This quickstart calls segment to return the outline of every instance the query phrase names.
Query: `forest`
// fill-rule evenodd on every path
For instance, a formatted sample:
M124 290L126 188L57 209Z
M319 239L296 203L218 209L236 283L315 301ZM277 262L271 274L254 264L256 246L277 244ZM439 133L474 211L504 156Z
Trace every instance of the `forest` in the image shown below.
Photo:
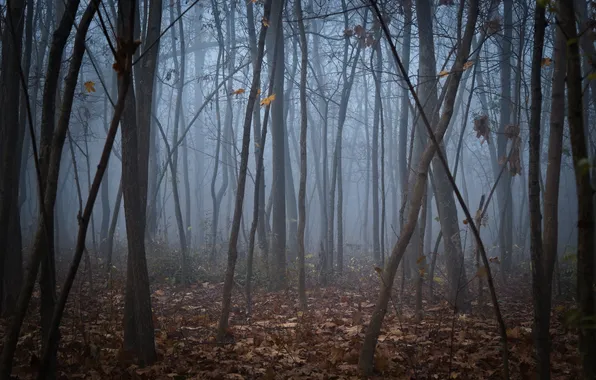
M596 0L0 0L0 380L27 379L596 379L596 161Z

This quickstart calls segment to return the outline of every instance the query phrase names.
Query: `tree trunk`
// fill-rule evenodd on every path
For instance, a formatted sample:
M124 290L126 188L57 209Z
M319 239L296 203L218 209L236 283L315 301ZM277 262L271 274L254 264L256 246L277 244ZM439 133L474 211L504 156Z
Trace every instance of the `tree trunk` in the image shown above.
M304 245L306 218L306 207L305 202L306 192L307 170L307 97L306 90L308 63L308 48L302 10L301 0L295 1L295 12L298 23L301 52L300 79L300 111L301 117L300 140L300 177L298 203L298 211L299 215L298 228L298 263L299 275L298 284L299 300L302 310L306 310L307 306L306 288L305 259L305 249ZM345 9L345 0L343 3Z
M401 231L400 237L394 247L383 272L383 280L381 286L381 291L366 332L359 360L359 368L366 374L370 374L373 369L373 361L376 344L387 309L398 265L414 232L427 183L427 171L437 148L434 142L426 146L416 170L417 176L413 191L410 196L411 206L408 213L407 221ZM453 106L461 77L464 63L468 56L471 42L474 33L478 12L478 0L469 1L468 18L464 36L447 84L447 89L442 116L435 129L436 141L441 142L453 112Z
M148 15L148 21L143 38L143 57L139 60L140 70L140 76L137 101L138 109L138 122L141 133L140 138L142 149L140 153L143 157L148 157L147 165L148 171L144 194L149 194L153 199L154 193L158 192L157 177L157 158L159 145L156 138L156 131L152 131L151 124L151 114L155 101L154 93L155 85L155 76L158 65L160 28L162 19L162 0L150 0L144 4L149 5L149 10L144 10ZM155 202L149 202L146 213L148 241L154 241L157 229L157 215ZM155 45L145 52L152 45L155 41Z
M380 243L379 239L380 235L379 220L379 160L378 156L379 144L379 135L381 111L381 82L382 60L380 41L380 26L375 33L375 39L376 41L374 51L377 60L373 69L377 73L374 74L375 86L375 101L372 132L371 162L372 182L372 230L373 258L377 264L381 264L380 251Z
M188 280L187 272L188 266L187 261L188 243L186 237L187 232L182 214L180 197L180 193L178 185L178 152L177 148L173 153L168 147L167 152L169 158L168 160L171 171L171 179L175 216L177 224L180 244L180 283L186 284ZM173 142L177 143L178 139L180 124L182 117L182 103L184 91L185 73L186 64L185 61L185 45L182 19L175 21L174 12L174 7L170 7L170 23L173 24L177 23L181 49L180 52L181 61L179 63L176 45L177 38L175 28L172 28L172 46L174 57L174 66L178 77L174 122ZM160 129L166 145L168 145L165 133ZM180 2L178 2L176 7L180 7ZM178 9L178 15L182 11Z
M1 154L0 171L0 314L7 316L13 313L22 280L22 248L18 198L20 181L21 157L25 124L19 121L19 104L21 93L21 84L19 75L21 68L22 37L24 27L25 1L19 0L8 4L5 28L9 28L2 43L2 49L0 75L0 150ZM24 75L28 75L28 64L30 60L31 44L31 26L33 10L31 6L27 11L28 42L25 60Z
M259 36L257 62L254 68L251 87L244 120L241 157L234 213L228 248L228 259L224 284L222 302L222 309L219 322L217 334L217 341L222 343L228 335L228 320L231 307L231 299L234 282L234 275L237 256L237 248L240 225L242 214L247 172L250 146L250 139L251 125L260 82L261 70L264 52L265 40L267 27L263 25ZM265 5L264 14L266 20L270 14L272 0L268 0Z
M215 104L217 119L217 142L214 167L211 184L212 210L212 218L210 239L211 245L210 261L213 265L216 259L217 235L217 230L221 205L222 201L228 186L228 182L229 178L227 172L228 166L224 164L223 171L222 183L220 188L216 193L215 189L216 181L219 168L219 158L222 142L222 129L220 113L219 93L217 93ZM216 68L216 83L218 79L224 52L224 41L218 7L214 0L212 1L213 11L215 21L218 32L219 51ZM226 136L227 130L223 132ZM227 162L226 158L223 162Z
M562 29L567 38L568 53L567 58L567 90L568 118L573 159L576 179L577 203L578 208L577 279L578 307L579 311L579 346L582 362L584 379L596 379L596 332L593 328L595 309L593 286L594 286L594 213L590 172L587 168L589 164L583 120L582 97L582 81L579 50L573 1L559 1Z
M542 241L542 223L540 187L539 181L540 171L540 153L541 143L540 134L542 105L541 68L546 21L545 16L545 7L537 4L534 17L534 31L531 72L531 89L532 97L529 130L528 196L530 219L530 228L531 232L530 245L532 264L532 278L534 317L534 333L537 368L540 379L550 380L550 344L549 321L551 292L550 281L546 283L546 277Z
M40 193L44 195L44 200L30 264L25 281L18 300L14 318L6 338L0 362L0 377L9 376L12 365L12 358L37 275L39 264L42 263L41 295L42 337L48 337L55 300L55 274L52 245L47 243L52 241L54 207L58 190L58 182L62 152L69 124L77 81L85 48L85 38L95 10L96 3L89 4L77 31L70 66L65 81L63 100L60 108L55 107L55 95L62 54L73 24L78 2L75 0L67 4L67 8L54 35L48 65L44 95L42 122L42 141L41 174L45 181L41 184ZM45 347L51 354L48 376L53 377L55 373L55 361L57 345L53 347ZM55 129L55 109L62 110Z
M268 57L269 63L276 59L277 67L275 74L273 91L280 99L272 102L271 111L272 154L273 168L272 167L273 197L271 251L275 257L272 282L273 288L278 290L286 287L286 209L285 186L285 166L284 139L285 128L283 124L283 103L285 62L284 44L282 18L284 2L274 2L272 5L270 23L267 34Z
M512 45L512 16L513 0L503 0L504 7L503 28L503 36L501 40L501 85L500 118L499 132L497 135L497 158L499 161L507 157L507 137L504 131L511 121L511 67ZM503 174L497 192L501 214L501 219L499 231L499 238L502 266L502 273L504 277L510 271L512 263L512 205L513 201L511 191L512 175L506 170ZM508 165L505 161L504 165Z
M121 132L122 140L122 184L128 248L127 277L124 311L124 349L133 353L138 359L142 366L153 364L156 360L150 291L145 249L145 228L147 198L149 125L143 125L137 124L136 102L134 88L130 87L126 96ZM135 6L133 2L126 4L118 2L118 34L123 41L133 41L135 17ZM118 81L119 90L126 85L124 76L119 76Z
M106 246L106 271L109 275L111 273L113 256L113 248L115 231L117 226L119 214L121 208L122 198L122 181L120 180L113 211L109 229L108 234Z

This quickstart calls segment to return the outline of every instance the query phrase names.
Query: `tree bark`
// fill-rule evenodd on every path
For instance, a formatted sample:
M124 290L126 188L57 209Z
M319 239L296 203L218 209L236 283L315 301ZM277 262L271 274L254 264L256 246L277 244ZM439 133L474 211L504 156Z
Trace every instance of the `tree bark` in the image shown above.
M284 2L274 2L271 9L270 26L267 33L268 59L270 63L276 58L277 67L275 73L273 91L281 99L272 102L271 111L272 156L273 166L272 170L273 196L271 251L275 256L272 274L276 274L271 278L273 288L278 290L286 287L286 214L285 181L285 155L284 151L285 145L283 117L284 74L285 70L284 55L284 44L282 20Z
M542 240L542 223L540 185L539 181L540 173L540 147L541 143L540 136L542 104L541 68L546 21L545 16L545 7L537 4L535 9L534 20L534 29L531 72L531 114L529 126L529 154L528 177L528 197L530 220L530 246L532 262L532 280L534 315L534 333L537 368L540 379L550 380L550 347L549 318L545 315L550 313L550 303L551 291L550 282L546 283L546 278Z
M295 5L295 12L298 23L301 53L300 78L300 114L301 118L300 139L300 177L298 203L298 212L299 216L298 227L298 261L299 273L298 284L299 300L302 310L307 310L306 284L305 263L305 249L304 244L306 220L306 206L305 201L306 193L307 171L307 98L306 90L308 61L308 48L302 10L301 0L296 0ZM343 3L345 9L345 0Z
M145 248L145 227L147 199L149 125L137 125L135 89L131 87L126 95L125 108L123 113L121 134L122 138L122 184L128 248L127 275L124 314L124 349L133 353L138 359L141 366L153 364L157 358L155 349L151 302ZM135 27L135 13L136 7L133 1L128 4L118 2L118 34L121 40L132 44ZM118 83L119 90L126 86L125 76L119 74Z
M2 49L0 73L0 150L1 154L0 169L0 314L7 316L13 313L16 301L22 280L22 254L18 197L20 180L21 156L25 124L19 121L19 102L21 94L21 84L20 80L21 66L22 40L24 25L23 19L25 14L25 0L16 0L8 4L4 36L8 37L2 41ZM33 10L31 6L27 11L27 23L30 28L29 14L32 17ZM28 45L29 52L25 62L30 61L30 40ZM26 63L23 75L27 75L28 68Z
M560 0L559 6L561 28L566 36L568 49L567 62L567 90L568 118L571 144L576 181L578 215L577 271L577 284L579 320L579 343L584 379L596 379L596 331L592 328L595 315L594 288L594 224L593 191L590 179L590 171L585 165L589 165L584 126L582 103L582 81L578 37L575 22L575 15L573 2Z
M513 0L503 0L504 7L503 28L503 36L501 40L501 90L500 113L500 132L497 136L497 159L502 161L507 155L507 137L504 131L511 121L511 66L513 25L512 27ZM511 187L512 177L509 171L506 171L499 185L497 194L499 201L499 206L501 213L501 219L499 233L499 238L502 266L501 272L504 276L510 271L512 263L512 205L513 201L511 191ZM503 165L507 165L506 161Z

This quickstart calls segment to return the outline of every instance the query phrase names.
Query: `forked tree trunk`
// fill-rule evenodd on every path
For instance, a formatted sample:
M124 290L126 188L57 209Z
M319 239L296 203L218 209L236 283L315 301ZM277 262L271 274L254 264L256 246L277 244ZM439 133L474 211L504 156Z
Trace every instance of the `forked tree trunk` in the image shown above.
M52 251L53 247L47 243L52 241L54 207L58 190L58 181L63 148L69 124L78 77L85 49L85 40L88 29L96 9L97 1L89 4L82 18L76 34L71 63L65 80L65 84L57 127L55 129L55 96L62 53L74 21L74 15L78 6L78 1L73 1L68 4L54 37L48 61L48 68L44 93L42 124L42 153L43 157L41 174L45 181L41 185L40 191L45 197L29 269L18 299L15 314L5 340L0 363L0 379L9 378L12 366L12 359L20 331L33 290L40 263L43 262L41 286L42 290L41 312L42 316L42 337L47 337L50 329L55 297L55 285ZM57 345L43 348L50 352L48 376L54 378Z
M228 320L231 307L231 299L234 282L234 275L237 258L237 247L242 214L248 164L250 145L251 122L253 117L254 108L258 94L264 50L267 27L263 24L259 37L257 58L257 62L254 68L252 82L244 120L241 154L241 160L238 179L238 187L236 196L233 220L230 235L228 251L228 258L222 298L222 309L219 322L217 334L217 341L222 343L228 335ZM265 5L264 16L267 20L270 13L272 0L268 0Z
M168 147L167 152L169 158L168 161L171 171L171 180L174 203L175 218L177 223L181 255L179 264L180 266L180 283L186 284L188 280L187 271L188 267L187 260L188 245L185 225L182 214L180 196L180 192L178 184L178 149L172 152ZM179 36L177 37L175 28L172 28L172 44L174 59L174 66L178 77L174 122L173 142L177 144L179 134L180 122L182 118L182 103L184 90L185 72L185 47L182 18L177 22ZM170 7L170 23L175 24L174 7ZM176 42L180 38L180 52L181 62L178 61ZM167 137L160 128L166 145L168 146ZM179 1L177 7L181 6Z
M127 277L124 311L124 349L133 353L138 359L141 366L150 365L156 361L156 356L149 283L145 249L145 226L147 201L149 125L141 125L137 124L136 102L134 88L130 87L126 96L125 107L123 114L121 134L122 138L122 184L128 248ZM118 34L122 40L132 42L134 33L135 13L135 3L126 4L118 2ZM120 75L118 79L119 90L127 85L125 76Z
M414 190L410 196L411 206L407 216L407 220L385 266L380 294L365 335L359 358L359 368L366 374L370 374L373 369L373 360L377 341L387 309L398 265L402 258L414 232L427 184L427 171L437 148L434 142L426 146L415 172L418 173L414 186ZM478 0L471 0L468 6L468 18L463 39L454 64L448 79L446 96L442 115L435 129L435 136L437 141L441 143L453 112L453 107L462 73L463 65L468 56L478 14ZM380 14L377 7L374 2L373 5ZM388 34L387 28L384 34Z
M85 243L87 231L95 202L98 194L102 178L107 170L107 166L115 139L120 119L123 113L125 105L126 94L131 84L131 68L130 64L134 50L134 44L131 43L123 53L125 59L127 59L128 63L124 63L125 67L122 76L122 85L120 89L118 100L106 139L105 143L95 176L89 191L89 196L81 215L81 222L78 230L75 254L64 285L52 316L51 328L46 339L45 346L42 356L37 379L40 380L46 379L48 375L48 368L51 362L53 354L49 348L57 346L59 336L58 330L68 297L76 276L85 247ZM87 9L86 16L90 12L91 17L99 5L99 0L94 0ZM80 24L88 29L89 22L85 24ZM79 45L82 45L82 51L84 51L84 44L80 42Z

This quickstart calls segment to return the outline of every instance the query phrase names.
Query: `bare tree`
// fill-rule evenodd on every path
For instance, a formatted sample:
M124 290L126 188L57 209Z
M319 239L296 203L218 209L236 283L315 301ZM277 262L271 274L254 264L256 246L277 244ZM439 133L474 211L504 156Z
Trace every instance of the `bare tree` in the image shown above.
M19 0L8 3L4 37L9 37L2 40L2 49L0 73L0 142L1 158L0 167L0 313L7 315L12 314L15 304L17 293L22 281L21 272L22 263L20 225L18 201L20 179L21 153L24 134L24 124L19 122L19 103L21 91L21 67L22 39L24 27L25 1ZM29 25L29 16L34 10L30 7L27 11ZM29 40L29 56L31 48Z
M238 181L238 190L236 194L236 199L228 250L228 259L224 283L222 309L219 322L217 334L217 341L222 342L226 337L228 333L228 320L231 307L231 301L232 291L234 284L234 275L236 262L238 253L237 248L240 226L242 215L250 146L250 140L251 124L259 88L267 27L263 24L259 37L257 58L257 62L254 68L252 82L244 120L241 159ZM267 20L271 10L271 4L272 0L268 0L265 5L265 16Z
M579 345L583 369L584 379L592 379L596 377L596 332L589 321L594 321L595 311L595 305L593 288L594 278L594 222L593 191L590 178L590 170L586 170L586 164L589 164L584 127L582 103L582 79L578 41L573 1L559 1L560 24L563 32L567 38L567 92L568 120L570 132L570 137L576 180L578 214L577 272L577 284L579 320Z
M295 12L298 23L301 50L300 101L301 126L300 131L300 179L298 203L298 211L299 215L298 228L298 249L299 275L298 288L300 305L304 311L307 307L305 269L305 249L304 245L306 217L306 203L307 159L307 105L306 90L308 59L308 48L304 24L301 0L296 0L295 5Z
M431 161L437 150L437 143L441 142L451 118L454 103L462 73L464 63L468 56L478 14L478 1L474 0L469 2L467 23L461 44L447 84L446 96L442 115L435 129L435 141L427 145L423 153L419 164L416 170L417 176L415 185L410 197L411 207L408 213L406 222L387 262L383 271L381 289L378 299L365 335L365 339L360 352L359 367L365 374L371 373L373 368L373 361L376 344L391 295L391 291L395 277L398 265L402 258L414 232L427 184L427 172ZM376 3L372 5L377 8Z
M286 286L286 209L285 186L285 140L284 136L285 130L283 119L283 101L272 102L271 118L272 148L273 159L272 178L273 205L272 220L271 253L276 256L272 258L274 265L271 272L271 279L273 288L280 289ZM269 27L267 31L268 61L272 62L276 58L277 66L274 78L273 93L282 98L284 91L284 73L285 69L284 60L284 50L283 27L282 22L284 2L273 2L270 14Z
M156 359L152 313L145 247L145 226L147 203L148 166L149 142L149 125L137 125L137 117L136 100L134 88L130 88L126 95L125 106L122 121L122 186L127 236L128 255L127 266L127 276L124 313L124 349L133 353L138 358L140 365L151 365ZM137 8L134 1L127 4L118 2L118 28L119 44L132 43L136 17L135 12ZM127 84L121 74L118 79L119 90Z

